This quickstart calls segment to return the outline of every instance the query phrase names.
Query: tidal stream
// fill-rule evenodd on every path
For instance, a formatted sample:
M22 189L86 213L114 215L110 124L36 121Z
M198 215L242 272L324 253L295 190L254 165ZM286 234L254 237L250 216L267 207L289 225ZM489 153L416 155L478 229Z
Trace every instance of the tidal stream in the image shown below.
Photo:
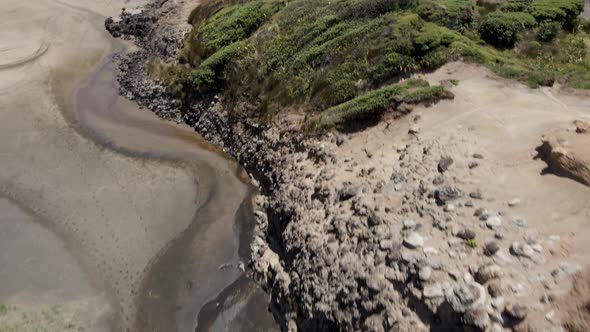
M245 173L236 162L205 141L189 127L164 121L118 95L114 73L113 52L124 52L127 46L110 38L103 29L104 13L118 12L103 3L86 1L7 0L0 19L0 63L12 64L0 68L0 294L0 331L42 330L53 331L156 331L160 332L225 331L274 331L278 329L267 309L266 295L246 276L240 263L247 262L252 231L252 188ZM40 44L44 51L31 57Z

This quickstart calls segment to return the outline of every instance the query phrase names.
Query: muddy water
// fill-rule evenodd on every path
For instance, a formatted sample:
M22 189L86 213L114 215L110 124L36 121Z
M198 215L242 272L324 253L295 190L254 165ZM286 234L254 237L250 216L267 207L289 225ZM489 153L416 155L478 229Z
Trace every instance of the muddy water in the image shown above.
M139 311L135 327L140 331L241 331L276 331L276 325L267 311L265 295L246 277L240 267L240 262L247 262L253 225L251 206L252 188L244 181L243 172L235 162L222 155L219 150L205 142L189 128L160 120L150 112L138 109L137 105L118 96L114 78L112 57L108 57L94 74L76 94L74 103L79 122L85 130L98 141L119 152L142 158L181 161L192 170L197 180L201 206L196 213L191 224L152 259L140 289L136 304Z

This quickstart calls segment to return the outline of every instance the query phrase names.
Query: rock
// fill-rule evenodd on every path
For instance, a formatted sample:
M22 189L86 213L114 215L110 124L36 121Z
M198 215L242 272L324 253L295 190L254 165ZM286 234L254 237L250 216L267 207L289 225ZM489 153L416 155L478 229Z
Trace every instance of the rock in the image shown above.
M478 153L474 153L472 156L473 158L478 159L482 159L484 158L482 154Z
M477 191L469 193L469 197L473 199L481 200L483 197L482 198L482 194L478 189Z
M462 317L462 321L464 325L476 327L478 329L482 331L486 330L486 329L490 323L490 319L487 312L484 308L477 308L471 309L466 311Z
M444 295L441 285L439 283L435 283L437 284L427 285L423 290L423 296L426 298L434 298L443 297Z
M515 305L510 305L506 307L505 312L508 316L518 321L521 321L525 319L528 313L528 308L523 305L519 304L513 304Z
M382 239L379 244L381 249L384 250L389 250L393 248L394 248L394 244L393 240L387 239Z
M571 262L563 262L559 264L559 269L557 270L552 271L552 276L556 277L556 278L563 274L570 276L576 274L582 270L582 266L579 264Z
M464 240L471 240L475 239L476 235L475 231L469 228L464 228L457 233L457 237L458 237Z
M471 201L468 201L463 204L467 207L473 207L474 205L475 204Z
M514 242L511 244L510 251L512 255L518 256L525 257L529 258L533 256L534 252L534 250L529 245L520 243L521 242Z
M576 133L581 134L589 134L590 132L590 121L577 120L573 122L576 127Z
M516 216L512 218L512 223L513 223L519 227L526 227L527 225L527 223L525 219L521 217Z
M446 212L451 212L455 211L456 208L455 205L451 204L447 204L444 208L443 210Z
M420 131L420 127L416 125L413 125L409 128L408 133L414 135L415 135L419 133Z
M514 207L520 204L521 203L520 199L516 198L511 200L507 203L509 207Z
M499 277L501 273L501 269L498 265L492 264L488 264L490 265L484 265L479 268L475 276L475 280L481 284L487 283L487 282L491 280Z
M456 187L450 186L443 186L435 191L435 195L434 195L438 205L444 205L449 202L457 199L461 197L462 193L460 189Z
M350 199L354 197L359 193L360 189L358 186L354 186L351 184L346 184L338 193L338 200L341 201L345 201Z
M403 221L403 228L406 229L414 229L416 225L416 223L415 221L410 219L407 219Z
M441 175L439 174L435 176L432 182L433 184L438 186L439 185L443 184L444 182L444 177Z
M462 313L469 309L474 309L484 305L486 297L485 291L482 286L476 283L465 283L461 282L445 292L445 298L455 312Z
M488 218L487 218L486 222L486 226L491 229L495 229L500 226L502 225L502 220L500 216L496 215L495 215Z
M484 247L484 254L488 256L492 256L498 252L500 248L496 241L490 241L486 243Z
M505 309L504 308L505 301L504 297L500 296L499 296L491 299L490 303L494 309L501 310Z
M412 249L419 248L423 246L424 244L424 240L422 236L416 232L412 232L404 239L403 243L408 247Z
M582 135L562 129L557 129L543 136L542 141L542 145L537 149L539 156L548 164L548 168L557 175L564 176L570 178L586 185L590 187L590 149L587 148L590 146L590 135Z
M479 166L479 163L474 161L470 162L469 161L468 167L469 169L473 169Z
M454 162L452 158L447 156L442 158L441 158L438 164L437 168L439 172L439 173L443 173L447 171L453 163Z
M492 281L488 286L488 293L493 297L498 297L502 295L502 287L500 282L498 281Z
M425 266L421 268L420 267L419 276L420 280L425 281L429 280L432 274L432 270L429 266Z

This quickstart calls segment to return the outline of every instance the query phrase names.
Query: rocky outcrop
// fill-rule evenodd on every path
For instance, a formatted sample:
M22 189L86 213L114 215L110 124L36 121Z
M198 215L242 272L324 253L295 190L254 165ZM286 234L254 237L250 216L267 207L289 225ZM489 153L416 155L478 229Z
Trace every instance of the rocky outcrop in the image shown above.
M542 159L547 162L550 171L558 175L568 177L584 184L590 186L590 133L588 129L590 128L590 122L578 120L574 124L576 129L560 129L554 130L544 135L542 139L542 144L538 149L539 154Z
M249 172L261 191L255 212L256 228L250 265L253 276L270 296L270 307L283 330L318 330L415 331L443 329L448 330L501 330L515 327L548 330L556 326L542 318L549 301L540 307L537 303L552 286L538 277L560 238L527 232L525 219L508 211L493 210L488 194L470 184L473 169L487 167L493 162L457 142L423 138L417 123L411 124L403 143L379 155L366 146L360 156L342 155L348 137L342 134L329 134L319 137L305 137L295 130L290 119L277 119L273 124L262 124L248 112L232 112L224 108L222 99L215 96L200 96L199 101L185 100L181 103L144 73L141 66L151 54L149 50L122 59L120 67L121 93L162 116L189 124L204 137L235 157ZM561 269L546 278L559 279L565 272ZM513 209L521 201L513 198L507 206ZM524 297L537 304L531 309ZM158 33L151 31L139 38Z

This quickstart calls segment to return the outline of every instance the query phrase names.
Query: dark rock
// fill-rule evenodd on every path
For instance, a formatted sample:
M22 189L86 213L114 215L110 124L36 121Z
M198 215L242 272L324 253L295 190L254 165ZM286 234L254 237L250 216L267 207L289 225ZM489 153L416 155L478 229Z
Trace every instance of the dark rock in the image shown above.
M515 305L510 305L505 308L505 313L510 317L518 321L521 321L525 319L528 313L528 309L526 306L519 304L513 304Z
M338 191L338 200L341 201L345 201L350 199L354 197L359 193L360 189L358 186L354 186L351 184L347 184L349 185L345 185L342 189Z
M447 156L440 159L440 160L438 163L438 167L437 167L439 172L442 173L446 172L454 162L452 158Z
M481 200L482 198L482 194L478 189L477 191L469 193L469 197L473 199Z
M484 251L485 255L489 256L493 256L496 252L498 252L500 248L498 244L494 241L490 241L485 244Z
M475 231L471 230L473 229L466 228L461 230L457 233L457 235L458 237L465 240L471 240L475 239L476 235Z
M449 202L457 199L461 197L462 197L462 193L460 189L456 187L450 186L444 186L436 190L434 196L436 200L438 205L444 205Z

